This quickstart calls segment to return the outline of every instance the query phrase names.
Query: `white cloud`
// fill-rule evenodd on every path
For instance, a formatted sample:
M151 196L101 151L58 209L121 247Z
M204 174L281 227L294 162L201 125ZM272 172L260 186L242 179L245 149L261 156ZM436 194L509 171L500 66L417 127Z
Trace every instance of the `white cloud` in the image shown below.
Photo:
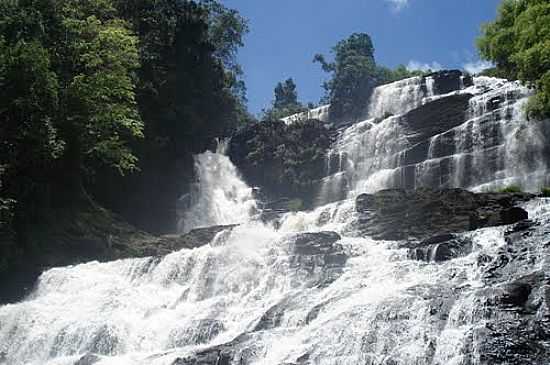
M482 60L477 61L465 63L463 66L463 69L468 72L472 74L477 74L484 70L488 69L494 66L491 62Z
M386 0L386 2L388 2L393 6L394 10L398 11L402 9L408 5L409 0Z
M410 71L420 70L421 71L437 71L442 69L443 68L441 64L437 62L425 63L420 62L413 60L411 60L407 65L407 69Z

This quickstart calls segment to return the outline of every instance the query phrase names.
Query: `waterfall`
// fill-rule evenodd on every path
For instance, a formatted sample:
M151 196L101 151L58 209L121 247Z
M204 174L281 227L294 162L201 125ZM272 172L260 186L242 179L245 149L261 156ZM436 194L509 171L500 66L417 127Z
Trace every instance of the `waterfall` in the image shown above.
M315 211L287 214L279 231L254 221L244 224L201 248L176 252L162 258L129 259L107 263L93 262L76 266L52 269L44 273L32 295L21 303L0 307L0 351L6 364L72 365L88 353L100 365L141 364L145 365L198 364L200 360L185 362L180 359L204 358L202 364L220 364L221 349L214 351L213 361L203 357L213 348L232 349L224 363L277 365L303 362L309 364L480 364L471 335L483 330L488 318L481 315L485 304L477 297L482 290L483 259L507 245L504 239L505 227L490 228L463 234L473 240L475 249L470 255L437 265L411 260L397 243L354 237L345 225L354 217L352 201L345 201L319 208ZM303 231L324 233L328 228L342 234L332 248L349 256L341 271L320 264L299 253L298 240ZM548 203L532 203L528 208L533 220L550 219Z
M550 133L547 122L529 121L525 114L525 105L532 91L517 82L487 77L475 77L471 86L464 87L464 76L460 80L460 88L444 94L437 94L435 79L431 77L416 77L376 88L369 102L369 119L351 126L341 132L328 154L327 176L323 181L318 200L319 205L349 197L353 197L362 192L373 192L387 188L417 188L421 187L444 188L460 187L476 191L489 191L516 184L523 190L537 192L548 183L548 165L544 157L550 138ZM439 110L449 107L454 107L461 96L469 97L463 120L448 122L438 115ZM418 121L418 116L421 112L434 114L428 122Z
M256 211L256 201L253 195L253 190L242 181L236 168L226 155L227 142L220 142L215 153L209 151L195 156L195 166L197 181L193 186L190 194L191 206L183 214L179 223L179 232L187 232L195 228L217 225L239 224L248 221Z
M445 96L438 95L433 81L426 88L420 77L378 88L372 100L371 117L342 131L329 154L324 190L326 202L312 211L285 213L276 226L256 219L257 204L254 194L225 153L223 143L216 152L205 152L195 157L197 177L188 209L182 214L181 232L208 225L240 224L219 233L209 244L159 257L120 260L106 263L93 262L47 270L41 275L34 291L20 303L0 306L0 365L343 365L354 364L377 365L484 365L492 340L499 341L499 329L517 321L517 310L494 311L491 306L508 283L542 271L544 278L521 310L539 321L547 321L550 315L547 305L547 228L550 224L550 199L536 199L524 205L532 222L530 234L522 236L521 249L513 249L508 237L510 226L485 228L456 235L471 243L471 253L438 263L413 260L403 241L376 241L358 231L354 197L360 193L400 185L413 166L412 181L420 186L445 176L437 172L446 160L448 185L467 185L483 191L488 185L545 175L546 165L527 161L538 156L547 140L542 126L525 121L522 108L529 91L516 84L495 79L479 78L472 85ZM421 140L407 123L407 113L447 97L461 97L466 93L473 95L466 103L465 122ZM421 145L424 158L408 165L404 164ZM479 171L469 180L460 174ZM513 271L505 264L518 258ZM496 151L488 160L483 157L489 151ZM531 144L520 143L528 137Z

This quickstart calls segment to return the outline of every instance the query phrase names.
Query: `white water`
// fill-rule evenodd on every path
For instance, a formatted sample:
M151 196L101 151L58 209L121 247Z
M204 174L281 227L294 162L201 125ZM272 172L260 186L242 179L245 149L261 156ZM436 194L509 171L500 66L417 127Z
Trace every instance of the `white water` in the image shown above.
M317 108L296 114L290 116L282 119L285 124L292 124L300 121L304 121L310 119L316 119L326 123L330 122L329 121L329 111L330 105L323 105Z
M375 242L368 238L352 238L345 226L354 219L353 202L349 200L320 207L316 211L287 214L278 230L250 221L227 234L220 235L209 245L196 249L179 251L162 258L130 259L101 264L97 262L49 270L40 277L38 286L31 296L21 303L0 307L0 350L4 355L4 364L70 365L87 353L101 354L99 365L171 364L175 359L218 344L228 343L244 332L250 336L236 350L235 364L277 365L294 362L305 354L309 355L308 364L348 364L460 364L470 350L466 343L466 334L483 325L472 316L475 307L474 292L480 284L477 257L482 254L491 254L504 245L503 227L485 229L466 234L473 238L476 249L471 255L438 265L428 264L407 259L406 250L398 249L396 242ZM340 277L328 286L315 285L323 274L323 267L311 273L293 265L292 232L334 230L344 235L340 242L350 257ZM278 325L271 329L252 331L266 311L275 304L284 307ZM197 158L199 170L225 170L228 160L207 152ZM241 185L233 181L238 175L220 174L222 181L206 180L202 182L203 194L213 194L223 183ZM433 302L442 296L447 298L451 307L448 320L440 320L432 314ZM220 200L229 215L241 213L240 207ZM535 217L549 213L533 203L530 209ZM308 315L317 308L319 314L308 322Z
M369 102L370 119L353 125L342 132L329 153L327 164L328 172L319 194L319 204L354 196L362 192L375 192L384 188L405 187L410 188L427 187L438 188L461 187L477 191L492 190L516 184L523 190L537 192L548 183L548 167L544 157L546 146L550 143L549 122L528 121L525 115L525 105L531 92L519 83L488 77L475 77L473 86L444 95L434 95L434 80L429 77L425 79L426 91L422 86L422 78L417 77L378 87ZM404 163L406 157L416 146L408 141L414 134L407 126L402 116L413 109L436 100L459 94L472 94L467 119L463 124L433 136L428 142L428 151L422 162L409 166Z
M176 358L189 356L215 345L227 343L246 333L235 350L233 364L278 365L296 363L307 354L307 364L338 365L357 364L480 365L480 355L469 341L473 332L485 327L485 321L474 315L484 305L476 300L476 292L482 285L478 258L483 255L493 255L506 244L503 235L506 227L488 228L464 234L474 239L474 250L470 255L439 264L429 264L408 259L407 251L398 247L398 242L387 242L355 237L351 223L356 218L352 199L326 205L313 211L287 214L277 230L253 220L254 201L252 191L239 177L238 171L222 153L206 152L196 158L199 180L193 206L184 216L182 230L213 224L245 223L233 230L221 233L208 246L175 252L163 258L130 259L101 264L96 262L70 267L51 269L41 276L36 290L24 302L0 307L0 365L73 365L83 354L98 353L100 365L170 365ZM334 153L343 168L343 153L357 176L350 191L382 188L391 177L391 167L403 133L393 122L397 116L377 123L371 120L355 125L344 133ZM311 272L296 264L293 233L327 230L337 231L343 236L339 242L349 257L341 275L327 285L317 285L326 272L321 266ZM271 328L254 330L266 312L278 304L282 309L278 323ZM536 200L527 207L533 220L550 215L549 202ZM448 308L448 317L433 312L442 301ZM370 168L374 173L361 175Z
M179 231L185 233L195 228L216 225L240 224L248 221L257 211L256 201L253 195L253 190L242 181L236 168L225 154L226 143L222 142L215 153L208 151L195 157L195 166L198 182L192 187L191 198L191 206L183 215L179 223Z

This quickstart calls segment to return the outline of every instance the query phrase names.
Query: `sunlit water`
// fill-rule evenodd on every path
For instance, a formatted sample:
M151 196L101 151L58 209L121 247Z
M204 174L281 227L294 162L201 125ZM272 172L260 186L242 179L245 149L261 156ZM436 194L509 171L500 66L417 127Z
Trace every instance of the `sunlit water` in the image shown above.
M337 365L362 364L469 365L481 363L474 334L486 321L477 314L482 306L476 295L484 286L479 256L494 256L505 244L503 227L487 228L463 234L473 239L473 252L467 256L437 264L411 260L399 242L375 241L367 237L357 237L353 223L356 218L353 196L358 192L383 188L390 175L394 152L399 149L401 131L393 122L394 115L376 124L373 119L354 125L343 134L333 152L333 159L345 152L348 165L342 170L355 172L354 180L344 192L350 198L322 206L311 212L290 213L281 218L277 229L255 219L257 206L251 189L242 181L237 170L223 153L207 152L196 157L198 179L192 204L181 222L182 231L214 224L242 223L237 228L220 233L210 244L191 250L185 249L161 258L128 259L107 263L92 262L76 266L52 269L42 274L34 292L22 302L0 307L0 364L72 365L85 354L96 354L100 365L166 365L204 350L236 340L231 362L235 365L257 364L261 365L308 364ZM333 280L325 280L326 270L321 265L309 270L297 261L294 246L296 233L334 231L342 236L339 242L348 259ZM394 85L380 91L374 114L397 113L424 101L417 96L418 79L405 82L408 97L400 96ZM547 200L536 200L526 205L532 219L548 219L550 210ZM261 327L263 317L274 308L278 308L277 322ZM473 98L471 123L486 111L478 110ZM401 101L401 106L392 106L384 99L386 94ZM535 267L547 265L542 255L535 255ZM512 170L514 164L525 165L508 156L505 162ZM518 145L503 151L522 150ZM503 172L502 179L511 178Z
M442 95L435 95L433 78L416 77L379 87L375 91L369 103L369 119L353 125L342 132L328 154L327 173L319 193L318 204L335 201L364 192L375 192L382 189L398 187L415 188L424 187L441 188L460 187L478 191L488 191L512 185L516 185L527 191L537 192L548 183L548 165L545 158L546 148L550 143L550 121L529 121L525 114L525 106L531 91L519 83L496 78L474 77L473 86ZM435 135L428 140L427 152L420 161L411 165L405 162L408 155L419 146L410 142L412 132L404 119L407 112L439 99L460 94L471 94L466 121L462 124Z
M492 253L505 244L503 237L504 227L484 229L465 234L473 237L475 250L471 255L441 264L428 264L408 259L406 250L398 249L398 242L386 242L354 237L348 226L355 216L352 201L345 201L318 208L312 212L293 213L283 217L279 231L252 220L228 233L219 235L211 244L196 249L179 251L162 258L129 259L107 263L93 262L72 267L51 269L41 276L38 286L31 296L21 303L0 307L0 348L6 364L72 364L84 354L92 353L101 355L98 364L171 364L175 359L215 345L229 342L246 332L249 338L238 347L234 364L282 364L295 362L307 354L309 364L463 364L464 356L472 357L468 336L482 322L474 321L475 292L481 285L477 256ZM325 230L339 231L343 237L340 241L349 257L340 276L328 285L317 285L324 269L309 273L292 264L293 233ZM276 304L283 308L279 323L273 328L254 330L265 313ZM540 202L528 206L534 218L547 215L546 203ZM441 299L448 308L448 316L440 318L432 312ZM198 164L211 162L198 157ZM214 159L223 165L226 160Z

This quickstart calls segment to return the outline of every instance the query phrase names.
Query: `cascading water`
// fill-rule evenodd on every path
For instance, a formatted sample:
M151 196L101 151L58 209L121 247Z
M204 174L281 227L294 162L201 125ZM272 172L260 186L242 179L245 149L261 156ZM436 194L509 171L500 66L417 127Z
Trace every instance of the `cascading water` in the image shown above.
M461 187L476 191L493 190L510 185L517 185L525 191L538 191L548 183L548 165L544 156L550 141L550 131L546 122L528 121L525 115L525 104L532 92L518 82L486 77L474 77L472 85L464 88L462 76L460 89L443 94L437 94L435 79L416 77L377 88L374 92L369 104L370 119L353 125L342 132L328 155L327 176L323 181L318 201L320 205L347 197L354 197L359 192L373 192L386 188L416 188L423 187L440 188ZM456 108L455 115L462 111L456 106L461 97L470 97L463 120L446 121L445 108ZM418 113L432 114L427 121L419 120Z
M273 365L306 364L339 365L363 364L469 365L486 364L487 331L512 321L517 312L495 312L489 305L487 290L535 270L548 271L547 247L542 239L526 236L516 274L496 272L513 259L510 243L506 241L507 227L486 228L459 235L472 241L471 253L445 262L429 263L412 259L401 242L372 240L357 233L354 222L358 219L353 199L347 199L321 206L311 212L288 213L281 218L277 228L253 219L254 201L252 191L240 178L237 170L223 153L204 152L195 159L199 179L194 203L184 215L182 231L199 226L237 223L241 225L218 234L210 244L190 250L185 249L160 258L129 259L105 263L92 262L75 266L52 269L42 274L34 292L22 302L0 307L0 364L63 365L85 364L112 365ZM400 126L396 115L377 122L374 118L348 128L341 136L333 151L329 168L336 163L351 184L345 196L384 187L402 156L400 149L408 132ZM541 235L550 224L550 202L540 198L527 204L531 219ZM543 287L533 295L533 312L542 321L547 314ZM429 149L434 158L443 135L433 137ZM452 138L463 143L461 133L453 133ZM415 96L403 98L417 104L419 99ZM405 102L400 110L410 109Z
M227 142L220 142L215 153L208 151L195 157L195 167L198 181L193 186L190 194L191 202L190 208L185 211L179 222L179 232L188 232L194 228L217 225L239 224L249 221L251 216L257 211L256 201L253 195L253 190L242 181L236 168L225 154Z

